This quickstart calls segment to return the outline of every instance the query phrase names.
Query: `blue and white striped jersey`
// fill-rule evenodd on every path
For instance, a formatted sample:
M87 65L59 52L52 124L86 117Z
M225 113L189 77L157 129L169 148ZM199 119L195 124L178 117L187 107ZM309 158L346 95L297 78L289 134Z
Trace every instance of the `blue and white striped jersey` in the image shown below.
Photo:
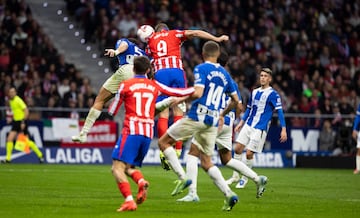
M118 63L119 61L119 66L127 64L133 64L134 56L146 56L146 53L140 48L137 45L125 38L122 38L118 40L115 45L115 50L119 47L122 42L124 42L128 44L128 46L127 50L117 55Z
M196 66L194 70L194 78L195 76L194 86L200 86L204 88L203 96L193 101L187 116L194 120L199 121L211 126L217 126L222 102L222 97L224 93L231 94L237 94L231 78L227 71L219 64L206 62Z
M229 112L225 117L224 115L224 125L231 126L233 125L234 121L236 118L236 108L233 109L233 110ZM221 106L221 111L226 108L226 106L230 103L231 99L232 98L228 95L224 93L223 96ZM238 87L237 83L232 79L232 82L233 84L239 99L240 100L242 101L242 98L239 90Z
M267 131L270 125L270 123L274 110L282 110L282 105L280 97L278 93L271 87L265 89L261 89L261 87L253 90L247 104L247 110L244 115L242 119L250 126L258 129ZM281 121L284 120L283 113L281 118L279 115L279 118Z

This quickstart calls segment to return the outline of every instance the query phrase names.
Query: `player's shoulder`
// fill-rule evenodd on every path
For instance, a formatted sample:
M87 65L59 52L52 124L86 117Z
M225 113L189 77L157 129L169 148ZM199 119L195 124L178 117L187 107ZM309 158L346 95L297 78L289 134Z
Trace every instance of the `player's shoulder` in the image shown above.
M172 29L174 30L169 30L169 33L174 34L184 33L185 31L186 30L176 29Z
M255 93L261 90L261 86L258 87L253 89L252 92L253 93Z
M184 30L180 30L176 29L174 30L170 30L168 31L169 35L169 37L168 38L172 40L180 40L185 37L185 32Z
M117 44L125 43L130 44L131 44L130 40L129 40L126 38L121 38L117 40Z
M272 87L270 86L267 91L270 92L269 97L272 98L280 98L280 95L277 90L276 90Z
M21 99L23 98L21 98L17 95L16 95L13 100L13 101L18 102L24 101Z
M270 86L269 89L270 92L275 94L278 95L279 94L277 90Z
M237 90L238 88L238 84L230 75L230 80L233 85Z
M115 48L117 48L122 44L124 43L128 45L129 46L133 45L132 44L128 39L124 38L119 38L121 39L118 39L115 45Z

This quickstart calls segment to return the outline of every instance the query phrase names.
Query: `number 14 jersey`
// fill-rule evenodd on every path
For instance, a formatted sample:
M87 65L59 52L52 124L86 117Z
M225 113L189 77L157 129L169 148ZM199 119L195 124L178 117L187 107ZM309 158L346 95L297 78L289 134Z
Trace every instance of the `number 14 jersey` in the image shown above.
M194 70L194 78L195 76L194 86L199 86L204 88L203 96L192 102L191 107L188 113L188 117L194 120L199 121L211 126L218 126L218 121L223 95L224 93L228 95L236 94L236 89L233 84L231 77L225 69L219 64L206 62L196 66Z

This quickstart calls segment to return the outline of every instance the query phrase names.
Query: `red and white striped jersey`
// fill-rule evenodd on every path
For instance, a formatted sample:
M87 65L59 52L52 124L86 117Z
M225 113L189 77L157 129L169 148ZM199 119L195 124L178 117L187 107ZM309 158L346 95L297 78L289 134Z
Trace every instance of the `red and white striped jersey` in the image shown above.
M153 58L152 63L154 67L155 72L161 69L176 68L183 70L183 64L181 58L181 46L182 42L186 40L185 31L183 30L164 30L154 33L148 40L148 45L146 49L146 53Z
M194 91L193 87L184 89L172 88L164 85L154 80L147 79L146 77L138 75L131 79L125 81L121 83L114 100L108 110L109 114L115 116L123 102L125 107L125 121L124 119L122 134L139 135L143 135L152 138L153 136L153 131L155 111L155 106L158 95L163 94L170 96L182 96L191 95Z

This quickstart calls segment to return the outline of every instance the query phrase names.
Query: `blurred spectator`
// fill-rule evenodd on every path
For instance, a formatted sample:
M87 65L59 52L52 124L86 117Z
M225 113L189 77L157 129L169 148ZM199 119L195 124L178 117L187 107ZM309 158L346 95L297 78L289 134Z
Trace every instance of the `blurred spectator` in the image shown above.
M352 130L351 122L346 122L342 123L341 123L337 131L337 133L335 139L335 147L334 152L337 154L345 154L350 152L352 148L352 136L351 138Z
M317 108L316 108L314 112L315 117L311 118L310 121L310 127L313 128L319 128L319 129L321 128L323 124L323 120L321 116L322 114L321 115L321 110Z
M347 97L342 95L342 97L338 100L340 101L339 104L339 110L341 114L349 114L354 113L354 108L350 105Z
M119 19L118 28L120 31L123 37L127 38L130 34L131 30L136 31L137 31L138 27L138 24L136 20L134 19L132 14L122 14L121 18Z
M69 100L68 98L67 108L68 106L71 111L70 112L66 112L64 117L70 118L73 119L79 119L80 117L80 115L78 111L76 110L77 106L77 100L70 98Z
M49 96L46 107L47 108L46 110L42 112L42 118L45 119L49 119L58 117L62 117L61 112L60 112L57 110L59 105L58 106L57 100L55 96L51 96L50 98Z
M38 85L34 87L34 94L32 98L33 98L34 105L37 107L46 107L47 105L47 101L48 99L43 95L42 90L40 85Z
M70 84L70 90L64 94L63 101L63 107L69 107L70 100L74 100L72 101L77 102L78 94L78 90L77 83L75 81L71 81Z
M332 124L335 128L339 128L342 124L342 115L341 115L339 107L337 103L336 103L333 108L333 113L335 116L332 120L331 122Z
M18 42L22 42L22 44L25 44L25 42L28 36L28 34L23 31L21 27L22 26L17 26L16 29L15 33L12 34L11 38L11 42L12 46L14 46L15 47Z
M331 122L329 120L325 120L323 124L323 126L320 132L319 139L319 151L331 151L334 149L335 139L336 133L332 128Z
M70 91L70 82L68 78L64 78L64 80L63 78L58 86L58 92L61 98L63 98L65 93L69 91Z
M93 37L95 36L96 27L98 24L97 15L96 10L93 3L89 1L88 1L86 5L86 8L81 12L77 12L80 13L81 13L81 17L82 23L84 27L84 36L85 42L93 41L97 40Z

